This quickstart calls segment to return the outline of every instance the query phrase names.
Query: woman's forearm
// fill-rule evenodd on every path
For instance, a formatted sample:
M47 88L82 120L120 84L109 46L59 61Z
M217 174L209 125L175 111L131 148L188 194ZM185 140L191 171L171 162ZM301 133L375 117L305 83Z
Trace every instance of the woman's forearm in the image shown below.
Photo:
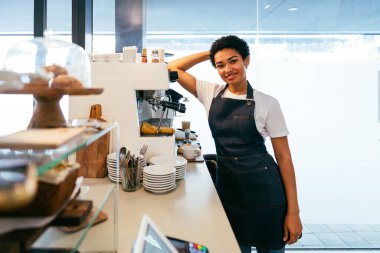
M291 159L287 159L281 158L277 161L278 163L280 168L280 172L282 176L286 192L287 201L288 209L288 213L300 214L299 213L299 208L297 194L296 182L294 168Z
M188 73L187 74L187 70L197 64L207 60L209 59L209 51L205 51L203 52L202 52L186 56L172 61L168 63L168 70L170 71L174 71L178 72L178 78L177 82L184 88L188 91L195 96L197 96L196 87L196 81L195 77Z
M179 70L186 71L195 65L209 59L210 52L208 51L205 51L201 52L183 57L172 61L168 63L168 69L171 71L175 70Z
M296 182L295 173L290 151L288 142L287 137L281 137L279 138L273 138L271 139L276 159L279 166L281 175L283 180L286 193L288 208L288 212L293 213L299 213L299 207L298 203Z

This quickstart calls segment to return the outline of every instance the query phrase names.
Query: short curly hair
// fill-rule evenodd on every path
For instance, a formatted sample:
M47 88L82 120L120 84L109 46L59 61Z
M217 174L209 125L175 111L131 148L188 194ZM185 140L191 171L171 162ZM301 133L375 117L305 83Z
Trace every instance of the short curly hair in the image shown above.
M234 35L227 35L229 36L225 36L221 37L213 42L211 46L210 53L210 60L213 67L216 67L215 62L215 54L219 51L226 48L235 49L242 57L244 59L250 55L249 47L246 41Z

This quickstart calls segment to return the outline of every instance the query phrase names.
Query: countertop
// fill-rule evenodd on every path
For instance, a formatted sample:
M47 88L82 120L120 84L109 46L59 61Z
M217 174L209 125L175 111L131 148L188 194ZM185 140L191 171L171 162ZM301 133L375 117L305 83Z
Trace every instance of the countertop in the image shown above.
M240 250L229 223L206 166L203 162L201 163L188 163L185 179L177 181L176 190L163 194L155 194L148 192L142 188L134 192L126 192L119 188L117 205L118 207L118 252L130 252L137 235L142 217L145 213L155 222L163 233L170 236L206 245L211 253L240 252ZM115 204L111 197L104 209L109 217L108 221L93 227L80 247L80 251L111 249L114 237L114 225L113 208ZM57 247L68 246L69 241L75 240L77 234L66 235L54 228L50 228L39 240L34 246L42 246ZM89 192L82 197L93 199L95 205L99 206L102 198L101 193L105 187L109 188L111 183L107 178L101 179L87 179L84 184L89 186Z

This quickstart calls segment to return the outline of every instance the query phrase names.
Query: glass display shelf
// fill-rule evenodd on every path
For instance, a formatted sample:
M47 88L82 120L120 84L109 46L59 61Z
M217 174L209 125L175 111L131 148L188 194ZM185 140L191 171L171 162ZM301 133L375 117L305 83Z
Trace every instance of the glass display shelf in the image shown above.
M56 149L10 149L6 148L0 149L0 159L13 158L24 158L29 159L34 162L37 166L37 171L38 175L41 175L68 157L82 148L89 145L101 137L114 129L118 128L118 123L102 123L99 130L90 127L80 135L74 138L66 143L60 147Z
M83 181L79 195L76 199L83 200L91 200L93 207L86 226L75 232L71 231L66 231L60 227L48 226L56 217L54 216L48 223L36 228L18 229L0 235L0 252L5 249L9 252L56 252L57 249L62 250L57 252L82 252L82 248L91 243L93 234L104 233L102 246L91 250L91 252L117 252L117 233L118 229L117 224L118 210L117 206L118 192L117 184L113 183L107 178L98 179L92 181L86 178ZM4 148L0 149L0 159L19 158L25 158L34 162L37 166L37 174L42 175L63 160L67 159L81 149L88 146L106 134L112 131L112 135L117 136L111 144L117 152L119 145L119 125L116 123L102 123L99 129L89 127L79 135L58 148L54 149L14 149ZM99 215L107 216L106 220L96 226L93 226L98 220ZM0 223L2 219L7 219L7 217L0 217ZM15 248L12 244L18 245Z
M95 179L86 178L84 181L85 188L88 187L88 191L83 195L82 199L90 199L93 201L93 205L97 207L97 212L101 211L107 214L107 220L94 226L90 225L83 230L73 233L65 233L58 227L51 226L35 241L31 248L32 249L39 249L43 248L47 249L52 248L71 248L71 252L100 252L102 253L117 252L117 219L117 201L116 184L112 183L108 178Z

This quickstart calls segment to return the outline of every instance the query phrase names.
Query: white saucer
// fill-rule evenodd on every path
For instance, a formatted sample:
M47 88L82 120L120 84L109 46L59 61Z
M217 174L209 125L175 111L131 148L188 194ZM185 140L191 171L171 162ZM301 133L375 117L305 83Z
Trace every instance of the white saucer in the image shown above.
M143 181L143 185L149 187L147 188L159 189L164 188L168 188L172 187L175 183L175 181L171 182L159 183L150 183L147 181Z
M187 164L187 160L185 158L178 156L173 156L165 155L167 156L162 155L160 156L154 156L150 158L150 163L157 165L162 165L178 167L184 166Z
M165 193L170 191L176 188L176 185L173 185L172 187L165 189L161 190L146 188L144 185L144 189L150 192L157 193Z
M162 176L167 176L171 174L175 174L176 169L174 167L158 165L152 165L144 167L144 175Z

